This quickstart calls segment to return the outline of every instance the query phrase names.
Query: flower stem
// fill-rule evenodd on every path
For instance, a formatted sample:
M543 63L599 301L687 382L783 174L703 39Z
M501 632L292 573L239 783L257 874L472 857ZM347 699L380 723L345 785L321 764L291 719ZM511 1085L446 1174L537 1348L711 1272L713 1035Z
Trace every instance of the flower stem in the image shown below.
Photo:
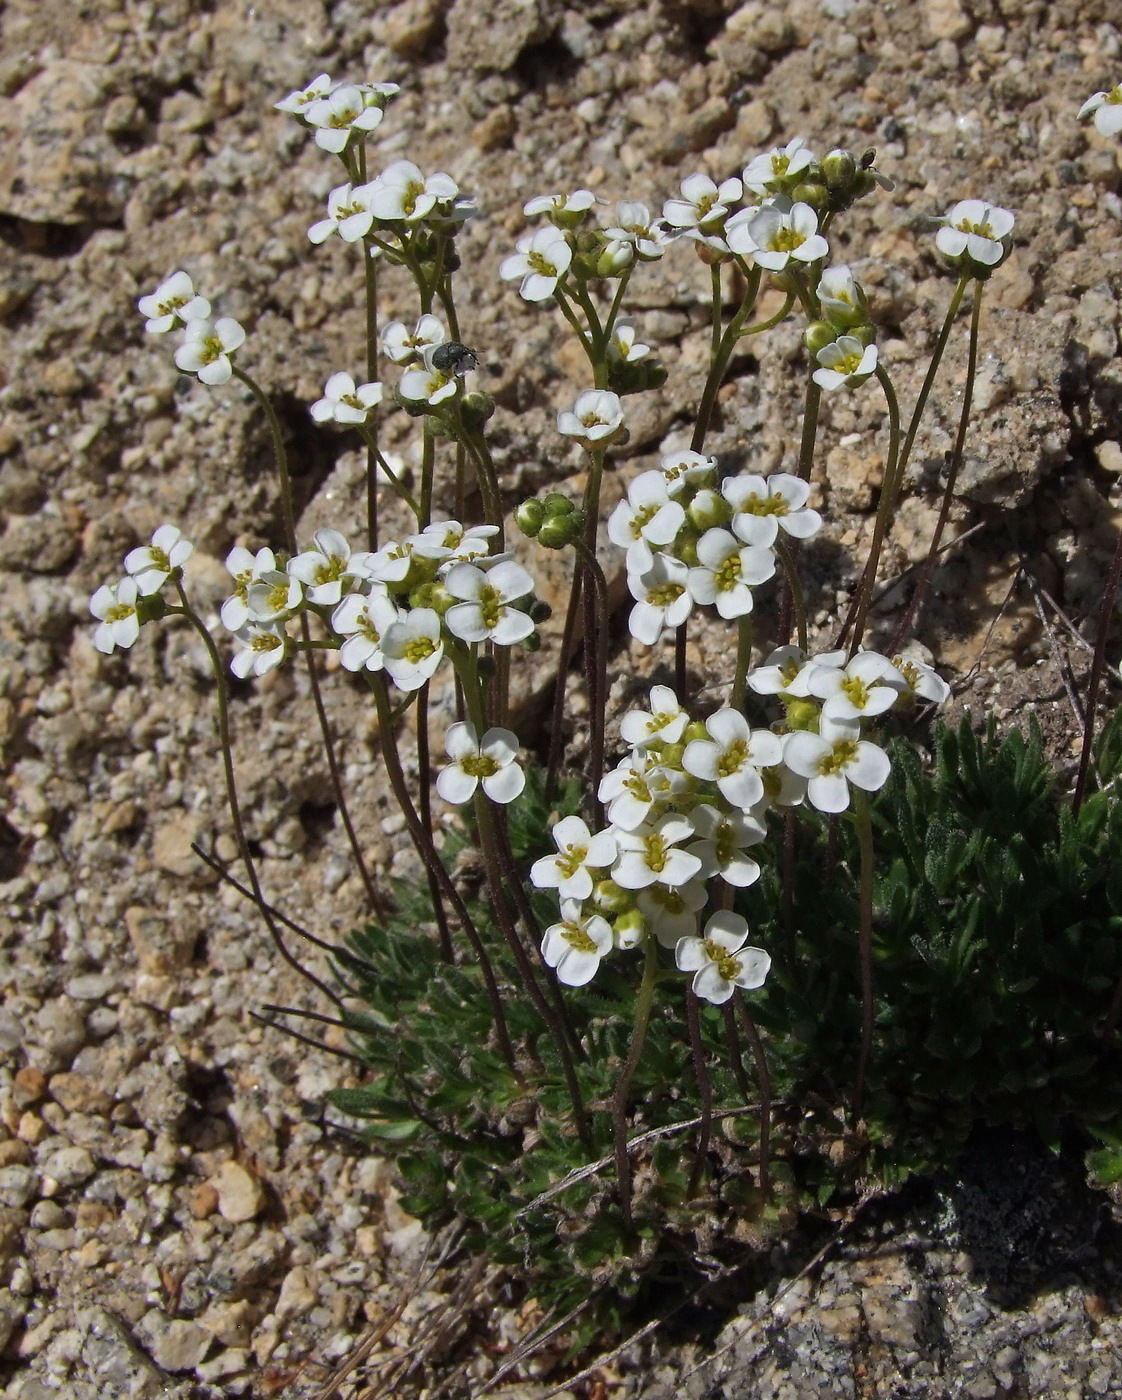
M603 772L606 710L608 652L610 617L607 580L595 554L584 541L577 540L573 543L593 586L595 651L594 665L589 674L590 708L590 727L589 776L592 789L592 803L596 826L602 826L604 821L603 808L598 793L598 784Z
M867 793L854 788L854 819L858 838L860 857L859 957L862 1005L862 1031L860 1052L854 1090L854 1115L860 1117L863 1104L868 1063L871 1052L874 1027L873 957L872 948L874 851L870 805Z
M741 616L738 620L738 642L734 676L730 698L730 705L734 710L742 711L744 706L747 676L750 669L753 637L753 626L750 612Z
M247 387L266 416L272 436L281 492L281 499L287 546L294 555L298 550L291 478L282 427L272 402L255 380L235 364L232 364L232 374Z
M777 539L774 548L780 562L788 592L787 595L793 608L799 645L805 654L808 648L808 631L805 601L792 549L781 539Z
M377 382L379 373L377 284L377 262L366 239L361 241L363 255L366 307L366 367L368 382ZM366 468L367 520L367 548L375 552L378 547L378 486L377 473L381 455L378 449L376 419L375 428L369 431Z
M630 1227L632 1223L632 1186L627 1145L627 1114L630 1086L641 1055L652 1009L658 969L657 956L657 944L649 931L646 936L644 969L635 1008L634 1025L629 1053L618 1079L612 1102L612 1114L615 1157L621 1212L625 1226Z
M900 416L898 400L890 378L882 365L877 365L876 375L885 395L890 423L888 456L869 555L862 573L860 585L852 606L838 639L838 646L842 645L852 622L853 638L850 650L851 658L860 649L868 612L871 604L878 566L888 525L893 520L900 481L899 465L900 457Z
M687 1190L689 1196L693 1197L697 1192L704 1170L711 1138L713 1097L711 1084L706 1065L704 1047L701 1036L698 1003L698 998L692 987L688 987L686 995L687 1009L687 1021L694 1072L697 1083L701 1112L701 1122L695 1159Z
M1090 673L1084 728L1078 771L1072 806L1073 817L1078 816L1084 797L1091 755L1095 712L1099 688L1105 663L1105 653L1119 585L1122 578L1122 532L1119 533L1100 606Z
M753 1052L760 1088L760 1149L759 1184L761 1192L766 1196L770 1190L770 1139L772 1096L771 1078L763 1043L742 992L738 988L734 995L740 1017Z

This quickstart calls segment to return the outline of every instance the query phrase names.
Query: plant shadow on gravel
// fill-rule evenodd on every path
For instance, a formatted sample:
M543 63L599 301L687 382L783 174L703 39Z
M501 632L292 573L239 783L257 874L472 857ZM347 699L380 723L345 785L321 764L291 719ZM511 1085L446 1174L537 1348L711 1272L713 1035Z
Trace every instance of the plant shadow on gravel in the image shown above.
M630 1041L630 984L618 961L606 963L595 988L566 988L566 1002L586 1056L578 1066L592 1122L593 1160L575 1135L560 1065L532 1007L517 995L518 969L495 954L520 1072L514 1076L492 1042L490 1009L475 962L442 963L424 891L403 884L394 916L355 932L337 955L337 973L367 1009L344 1018L353 1044L373 1072L369 1084L332 1093L334 1108L363 1121L363 1136L398 1159L406 1207L432 1228L457 1216L466 1228L464 1244L504 1265L554 1319L573 1312L573 1347L691 1298L716 1308L802 1253L865 1195L912 1183L889 1212L925 1197L937 1201L938 1231L971 1255L999 1305L1008 1307L1053 1273L1079 1264L1103 1224L1104 1197L1081 1185L1084 1158L1101 1183L1122 1178L1122 1057L1113 1030L1122 910L1122 804L1110 783L1122 767L1122 718L1116 714L1097 744L1105 787L1073 817L1043 753L1039 731L976 735L968 723L935 732L933 763L904 740L895 740L892 777L876 807L875 1035L862 1117L854 1123L850 1105L860 1038L856 837L847 825L799 813L793 888L815 892L790 910L775 863L739 899L756 939L774 953L773 975L752 1003L770 1064L774 1098L767 1189L762 1189L759 1090L732 1056L720 1008L704 1007L700 1018L715 1119L705 1156L699 1156L693 1068L680 987L661 996L634 1080L629 1128L635 1215L630 1229L619 1215L608 1104ZM549 848L550 815L578 809L580 788L575 779L548 804L540 776L508 814L512 845L522 869Z

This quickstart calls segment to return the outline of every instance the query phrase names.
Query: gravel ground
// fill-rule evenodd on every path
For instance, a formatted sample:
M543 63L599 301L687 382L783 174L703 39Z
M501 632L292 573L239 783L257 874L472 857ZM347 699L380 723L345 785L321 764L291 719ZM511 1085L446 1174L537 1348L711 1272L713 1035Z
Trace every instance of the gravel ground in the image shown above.
M965 703L1005 718L1034 707L1061 762L1077 733L1066 685L1085 678L1087 626L1122 517L1122 370L1118 334L1122 258L1119 147L1074 121L1084 97L1119 80L1122 19L1116 0L792 0L767 4L432 0L188 4L188 0L10 0L0 14L0 656L0 1375L13 1399L311 1394L371 1328L386 1323L381 1365L454 1320L463 1264L417 1275L429 1240L398 1205L389 1168L323 1118L324 1091L348 1082L349 1064L254 1020L265 1003L320 1006L247 909L190 851L194 841L232 858L205 652L186 630L149 628L127 657L104 658L92 648L88 595L165 519L196 541L188 582L203 609L218 610L228 548L278 541L280 519L266 430L246 393L184 381L135 313L135 299L180 265L251 334L241 358L275 398L294 459L302 533L359 520L355 444L312 425L306 407L362 344L352 251L337 240L314 251L305 236L336 177L330 162L270 103L318 73L400 81L377 154L449 171L483 211L463 236L462 325L496 401L495 454L511 501L579 470L551 427L583 383L553 313L524 305L496 276L532 194L579 185L659 206L695 168L724 179L758 151L798 133L814 148L872 146L897 187L855 210L838 242L871 294L883 352L905 404L913 402L952 287L933 255L934 219L960 197L981 196L1017 211L1016 253L992 280L973 430L951 528L967 542L947 552L918 631ZM1036 1296L994 1303L953 1231L896 1213L881 1236L854 1231L776 1306L752 1297L722 1336L729 1352L687 1381L700 1349L664 1339L604 1366L587 1394L774 1396L1091 1396L1122 1392L1112 1256L1079 1257ZM272 902L329 939L364 916L302 675L286 671L237 695L234 742L247 818ZM818 497L829 525L809 559L815 633L829 635L870 532L886 437L881 400L870 392L831 399L823 418ZM671 371L666 391L635 408L626 471L684 440L705 368L708 277L679 248L635 284L634 313ZM745 468L790 469L797 446L799 331L776 329L726 386L711 449ZM414 861L383 783L359 694L327 676L348 793L376 881ZM917 448L884 566L887 583L921 558L962 393L965 333L959 332ZM524 1323L500 1281L484 1279L471 1327L488 1335L462 1374L482 1385ZM548 650L520 694L526 739L545 721L538 701L557 651ZM691 661L723 681L727 637L699 629ZM650 658L621 641L613 663L620 678L649 672ZM873 620L889 634L907 593L889 588ZM543 1395L553 1380L511 1377L494 1395ZM409 426L400 414L386 425L386 444L410 461ZM386 279L382 315L411 314L404 287ZM780 1258L769 1296L792 1271Z

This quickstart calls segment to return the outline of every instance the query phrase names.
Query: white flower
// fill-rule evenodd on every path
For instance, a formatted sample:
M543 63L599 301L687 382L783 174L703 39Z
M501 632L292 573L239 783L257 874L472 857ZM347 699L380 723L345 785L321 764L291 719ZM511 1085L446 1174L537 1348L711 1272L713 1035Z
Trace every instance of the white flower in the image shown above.
M686 818L674 813L667 813L652 824L645 823L632 830L618 830L616 834L618 856L611 877L622 889L639 890L656 883L678 888L693 879L701 869L701 860L680 848L680 843L694 835L693 824Z
M512 604L531 595L534 586L532 577L523 567L512 560L503 560L486 571L470 563L457 563L445 576L444 585L454 597L464 600L451 606L445 614L445 624L456 637L471 643L491 640L500 645L510 646L526 638L534 629L533 619Z
M766 828L754 817L742 811L722 812L709 804L701 804L691 810L690 817L701 839L687 848L702 861L700 876L707 879L719 874L728 884L738 887L746 887L758 880L761 873L760 865L745 852L747 848L766 839Z
M263 548L254 554L242 546L236 546L230 551L225 562L226 567L234 581L234 591L222 604L220 615L223 626L235 633L250 620L247 598L250 585L258 581L267 573L276 572L276 557L271 549Z
M697 912L707 903L708 893L703 880L695 879L677 887L659 883L653 884L637 892L636 904L660 945L669 948L674 948L681 938L697 934Z
M421 533L410 536L408 542L414 554L422 558L436 560L440 562L464 562L486 556L489 548L488 540L498 533L498 526L492 525L463 526L459 521L450 520L431 523Z
M322 73L312 80L306 88L292 92L285 98L273 104L276 110L298 115L302 115L312 103L328 97L337 86L327 73Z
M693 740L687 745L681 762L685 771L702 780L714 782L722 796L733 806L748 811L765 796L759 769L782 761L785 752L780 737L765 729L752 730L746 718L740 711L725 706L706 719L705 726L710 738Z
M556 823L551 833L559 855L540 858L531 866L530 879L538 889L556 888L561 899L586 900L592 895L595 882L592 871L606 869L615 862L617 851L615 834L610 828L593 835L584 821L577 816L569 816Z
M841 668L819 666L812 670L807 683L811 695L823 701L822 715L826 720L849 721L876 716L892 708L907 687L899 670L886 658L875 652L864 651L857 654Z
M407 160L401 160L390 165L373 184L370 200L370 207L375 217L384 221L414 223L418 222L431 212L438 202L454 200L459 191L455 181L447 174L439 173L426 177L417 165Z
M344 582L353 578L368 578L371 556L364 552L353 555L346 538L337 530L323 529L316 532L313 537L315 548L299 554L289 561L287 567L288 573L307 586L307 595L309 603L331 606L338 603L342 595Z
M715 605L719 615L726 619L744 616L753 609L752 588L772 577L775 572L775 556L769 548L743 544L730 532L721 528L711 528L697 541L696 548L699 565L689 569L688 586L694 601L700 605Z
M248 584L246 595L246 608L249 622L266 626L270 626L291 616L303 606L303 587L299 579L287 572L280 570L264 570Z
M351 673L363 670L378 671L383 668L382 636L400 617L399 611L390 600L384 588L380 587L369 595L354 593L347 595L334 610L331 617L331 626L335 633L345 638L339 650L340 664Z
M823 313L836 325L855 325L863 323L867 319L858 285L849 266L845 264L835 264L823 271L818 287L818 294Z
M685 510L679 503L670 499L665 476L659 470L650 470L639 474L630 484L626 498L618 502L607 522L607 537L616 545L627 550L627 568L642 573L650 567L653 560L652 546L656 550L672 543L686 519Z
M179 370L196 375L201 382L213 386L226 383L232 375L232 355L245 341L245 331L234 318L224 317L213 323L206 319L194 319L186 323L183 342L175 354L174 361Z
M680 185L682 198L669 200L664 204L663 215L665 222L675 228L711 233L720 232L731 205L741 198L743 185L737 177L730 178L718 186L707 176L699 172L686 178Z
M635 256L644 261L651 261L659 259L676 236L668 231L661 220L652 221L647 207L641 203L632 201L622 201L616 205L616 223L605 230L605 237L614 242L627 245L633 249Z
M520 294L524 300L534 302L544 301L553 296L559 281L564 277L572 261L572 249L564 232L552 224L520 238L516 243L517 252L504 259L500 266L500 277L506 280L521 279Z
M250 621L235 633L236 650L230 665L231 671L242 680L252 675L260 677L280 665L285 660L287 644L283 623L263 624Z
M645 822L660 799L665 785L663 770L657 760L637 751L603 776L599 785L598 795L607 805L607 815L615 828L627 830L635 829Z
M745 188L761 196L773 191L786 189L798 182L796 178L814 163L815 156L804 144L802 138L795 136L786 146L755 157L743 172L743 181Z
M136 581L140 594L145 596L157 593L174 571L179 570L193 552L193 545L182 537L180 530L172 524L164 524L156 530L149 545L132 549L125 559L125 569Z
M373 189L372 183L356 187L346 183L331 189L328 198L328 212L326 218L315 223L308 230L308 239L315 244L321 244L336 230L344 241L355 242L362 238L370 231L374 218L370 205Z
M794 645L786 645L774 650L763 663L752 670L746 679L749 687L759 695L792 694L790 688L796 681L806 663L806 657L802 649Z
M861 340L854 336L842 335L837 340L822 347L816 354L816 360L821 367L813 373L812 379L822 388L830 392L842 387L859 387L877 370L878 352L875 344L864 345Z
M682 939L675 951L676 966L682 971L695 973L692 986L696 995L716 1005L722 1005L731 998L736 988L748 990L762 986L770 969L771 957L759 947L744 946L748 933L747 921L731 911L719 911L710 918L705 927L703 938L689 937Z
M645 748L658 741L675 745L682 736L690 718L678 701L675 691L668 686L656 685L651 688L649 702L651 707L649 711L633 710L626 713L620 721L620 733L625 742L637 748Z
M617 321L612 337L607 346L608 356L612 361L626 363L634 363L647 356L650 350L649 346L635 341L636 328L633 321L622 317Z
M445 327L436 315L426 314L419 319L412 334L409 333L404 323L400 321L393 321L385 325L381 334L383 352L392 361L399 364L409 364L423 358L424 351L442 344L446 339Z
M546 963L555 969L559 981L570 986L585 986L595 975L602 957L612 949L614 941L611 926L600 914L582 915L579 901L566 899L561 906L562 921L546 928L542 943L542 955Z
M139 299L138 308L147 318L145 328L148 333L163 333L196 319L207 319L210 314L210 302L195 293L192 280L185 271L177 271L157 287L156 291Z
M412 542L408 539L401 543L389 543L381 549L367 556L364 562L367 576L371 581L389 586L404 584L412 567Z
M312 404L310 411L314 421L321 423L333 421L343 424L356 424L366 422L370 409L382 401L383 393L382 385L376 381L357 386L353 377L344 371L331 375L326 383L323 397Z
M137 612L138 588L136 580L130 577L113 584L102 585L92 595L89 606L91 614L101 623L95 630L94 645L100 651L109 655L118 647L126 649L132 646L139 634L140 622Z
M818 531L822 523L820 514L806 505L811 489L808 483L788 473L773 473L768 477L746 474L727 479L722 483L721 492L733 511L731 527L737 537L748 544L771 547L776 540L779 528L793 538L806 539Z
M402 375L399 384L399 393L404 400L415 403L424 403L434 406L455 396L458 390L458 380L454 374L449 374L435 366L433 356L441 349L440 345L429 345L422 352L423 368L408 369Z
M434 610L425 608L414 608L404 617L393 623L381 637L384 667L398 688L407 692L419 689L433 676L443 656L440 615Z
M660 469L666 479L668 492L672 498L685 493L688 488L709 488L716 480L716 458L688 449L680 451L663 455L660 462Z
M383 112L378 105L368 105L367 98L376 94L364 92L358 85L347 84L335 88L327 95L309 102L303 110L310 127L316 128L315 141L320 148L338 155L344 151L353 132L368 133L376 128L383 118Z
M783 754L784 762L796 773L808 779L807 799L817 810L828 813L842 812L850 805L849 783L865 791L877 791L889 777L890 762L886 753L873 743L859 738L858 721L832 721L824 717L820 722L820 732L798 731L786 735Z
M607 202L597 197L593 192L582 188L567 195L555 194L534 197L525 204L523 211L525 216L531 217L544 213L552 218L557 215L574 214L582 215L592 208L594 204L603 204Z
M1015 217L1012 212L977 199L967 199L957 203L945 217L936 237L936 247L953 263L958 266L964 257L973 268L993 269L1002 262L1009 252Z
M1105 137L1112 137L1122 131L1122 84L1108 91L1101 91L1094 94L1082 104L1077 115L1081 121L1092 115L1094 124L1099 134Z
M680 561L663 554L654 555L651 567L641 573L629 572L627 579L629 590L637 601L629 616L629 627L633 638L649 646L655 646L664 628L674 628L684 622L692 610L693 598L688 588L689 568Z
M906 704L920 698L936 704L944 703L950 696L951 688L934 670L932 666L917 657L910 655L898 655L892 658L892 664L898 670L906 688L901 692L900 701Z
M758 266L773 272L783 271L793 259L800 263L809 263L825 257L829 250L827 240L818 233L818 217L811 205L800 202L788 206L787 201L778 200L762 208L751 219L728 230L728 245L732 251L745 255L750 254Z
M446 751L453 762L443 769L436 780L437 791L444 800L454 805L461 805L471 799L479 785L492 801L503 804L513 801L522 791L525 784L525 774L516 761L518 746L517 735L503 728L490 728L479 741L475 726L467 722L458 722L450 725L445 738Z
M573 409L560 412L557 419L557 428L560 433L575 438L591 450L594 446L605 445L620 433L623 423L623 409L619 397L611 391L594 389L584 391L578 396Z

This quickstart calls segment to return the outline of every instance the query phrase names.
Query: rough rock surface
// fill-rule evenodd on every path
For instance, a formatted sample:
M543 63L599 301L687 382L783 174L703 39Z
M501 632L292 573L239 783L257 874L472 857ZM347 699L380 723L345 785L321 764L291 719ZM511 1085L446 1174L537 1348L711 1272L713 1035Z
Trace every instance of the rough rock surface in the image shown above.
M1120 16L1098 0L788 0L683 4L670 0L269 1L9 0L0 13L0 755L0 1377L13 1399L308 1394L398 1300L417 1263L421 1227L397 1207L391 1175L321 1112L324 1092L348 1081L349 1065L253 1019L266 1002L323 1010L240 899L191 854L192 841L232 859L206 653L186 628L149 628L126 658L103 659L92 646L88 596L159 523L174 519L196 543L188 583L206 611L218 611L228 548L276 541L280 516L266 429L245 391L210 390L176 375L167 343L144 335L135 299L180 265L250 332L243 358L276 401L294 463L302 532L356 520L361 476L354 441L313 425L306 409L333 370L355 363L362 332L352 247L306 240L337 174L300 128L270 103L320 72L401 82L375 152L447 171L478 196L483 216L464 233L463 329L497 402L494 449L509 500L569 478L581 464L553 433L554 415L584 383L555 317L496 281L530 195L580 185L659 206L695 168L724 179L765 146L800 133L814 148L874 146L897 188L860 206L839 243L867 287L902 402L913 403L953 286L933 255L934 220L960 197L980 196L1017 210L1016 252L986 294L983 361L952 533L918 630L967 703L1002 717L1035 707L1056 754L1067 755L1074 731L1063 668L1085 677L1087 656L1054 609L1085 635L1122 515L1122 367L1118 339L1122 256L1119 148L1073 120L1086 95L1119 81ZM681 1380L688 1363L666 1353L602 1375L605 1387L658 1396L665 1366L675 1394L1077 1396L1122 1393L1116 1299L1070 1281L1006 1312L981 1302L955 1247L916 1255L903 1226L880 1258L845 1261L785 1305L784 1324L734 1350L721 1383ZM365 906L330 787L304 675L291 670L238 693L233 724L244 808L271 901L327 939L361 920ZM885 406L872 387L827 401L816 478L829 527L807 556L815 635L830 636L870 533L887 438ZM633 287L640 333L668 363L667 390L635 411L627 469L687 440L706 357L708 276L680 247ZM710 445L727 463L771 471L794 465L802 375L797 327L787 324L735 365ZM962 396L966 333L959 327L921 433L884 564L886 585L920 561ZM329 673L344 779L375 880L414 863L382 779L361 694ZM690 665L727 681L729 634L714 625L692 637ZM387 1344L405 1346L441 1297L422 1288ZM620 643L617 695L652 666L645 649ZM891 634L908 581L886 591L873 623ZM385 278L382 315L411 315L403 285ZM415 461L402 415L387 423L386 447ZM575 678L566 720L578 726L585 701Z

